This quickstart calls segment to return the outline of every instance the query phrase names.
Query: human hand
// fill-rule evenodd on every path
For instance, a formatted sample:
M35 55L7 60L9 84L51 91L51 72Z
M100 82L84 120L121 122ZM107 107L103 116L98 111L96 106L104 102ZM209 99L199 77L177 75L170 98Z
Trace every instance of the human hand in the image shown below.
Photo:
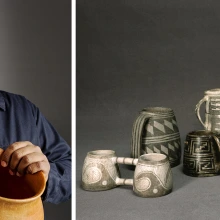
M27 141L22 141L20 142L16 142L10 145L5 151L1 149L0 152L1 157L0 162L3 167L7 167L9 168L9 172L12 176L13 175L21 176L27 173L33 174L39 171L43 171L46 180L47 182L49 172L50 170L50 165L48 160L46 156L42 153L41 148L32 144L31 142Z

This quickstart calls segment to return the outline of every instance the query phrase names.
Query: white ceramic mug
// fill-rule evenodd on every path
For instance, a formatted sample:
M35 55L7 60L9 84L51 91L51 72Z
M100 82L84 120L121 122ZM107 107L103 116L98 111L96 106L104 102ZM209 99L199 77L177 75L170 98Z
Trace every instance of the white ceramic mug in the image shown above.
M197 116L199 120L205 129L206 130L211 130L211 131L219 133L220 131L220 88L218 88L216 89L208 90L204 92L204 97L197 103L195 111ZM206 103L205 112L205 121L203 122L200 115L200 108L203 103Z
M158 197L163 196L169 194L172 190L173 184L171 167L167 156L163 154L157 153L152 153L148 154L145 154L140 156L137 163L134 174L134 179L133 190L135 194L141 197Z
M82 171L82 188L89 191L98 191L111 189L116 187L120 185L133 185L133 179L129 179L119 178L121 177L118 165L119 164L136 165L138 160L138 159L119 157L116 156L115 151L111 150L94 150L96 151L92 151L88 152L86 157L84 163Z

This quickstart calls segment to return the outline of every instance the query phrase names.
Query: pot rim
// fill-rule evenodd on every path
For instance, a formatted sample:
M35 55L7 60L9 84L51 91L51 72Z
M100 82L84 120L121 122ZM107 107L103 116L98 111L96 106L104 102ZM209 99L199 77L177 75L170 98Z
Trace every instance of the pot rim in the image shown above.
M39 175L40 175L40 176L43 180L45 184L43 184L38 193L35 195L31 197L23 199L14 199L3 197L0 196L0 201L3 201L13 203L25 203L30 202L35 200L42 195L45 189L46 185L45 177L42 171L40 171L36 173L36 175ZM35 175L35 174L25 174L28 175Z
M160 107L156 106L158 107L147 107L142 109L142 111L150 112L151 114L151 112L154 113L168 113L173 112L173 109L172 109L168 107L162 107L164 106Z
M216 134L211 131L207 130L195 130L190 132L186 135L192 137L199 137L197 138L204 137L209 137L216 136Z
M104 150L102 149L100 150L96 150L90 151L86 154L90 157L99 158L103 158L114 157L115 155L115 151L113 150L104 149Z
M168 162L168 158L167 155L159 153L147 153L149 154L144 154L139 157L138 162L141 163L150 165L151 164L159 164L163 163Z
M216 89L207 90L204 92L206 96L207 95L220 95L220 88L214 88Z

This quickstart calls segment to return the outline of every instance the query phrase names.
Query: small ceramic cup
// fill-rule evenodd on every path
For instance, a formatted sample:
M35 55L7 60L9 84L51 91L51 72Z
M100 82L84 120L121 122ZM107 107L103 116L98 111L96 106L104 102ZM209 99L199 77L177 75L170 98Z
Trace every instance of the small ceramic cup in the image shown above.
M199 177L212 176L218 175L220 170L220 145L219 140L215 133L205 130L201 130L197 131L194 131L187 134L185 144L184 150L183 165L183 171L186 175Z
M121 157L116 157L115 151L111 150L94 150L96 151L92 151L88 152L86 157L84 163L82 171L82 188L89 191L95 191L108 190L116 187L120 185L133 185L133 179L124 179L119 177L121 177L119 169L118 164L122 164L135 165L137 164L138 159L129 158Z
M138 162L135 169L134 176L133 190L135 194L141 197L158 197L163 196L169 194L172 190L173 184L172 177L172 173L169 161L167 156L163 154L155 153L151 153L149 154L145 154L140 156L138 160Z

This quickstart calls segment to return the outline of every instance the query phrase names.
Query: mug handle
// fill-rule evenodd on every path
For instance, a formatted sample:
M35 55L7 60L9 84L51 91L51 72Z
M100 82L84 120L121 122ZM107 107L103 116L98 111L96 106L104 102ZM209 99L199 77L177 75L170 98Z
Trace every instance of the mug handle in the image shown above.
M133 179L129 179L119 178L117 176L116 181L116 185L119 185L117 186L122 185L128 185L133 186Z
M136 119L133 125L132 132L131 149L131 157L136 158L138 158L140 155L140 151L142 143L142 134L145 123L148 120L153 116L148 113L145 113L141 112L141 113Z
M131 165L137 165L138 159L137 158L133 159L135 158L121 157L113 157L112 159L114 163L122 164Z
M217 145L218 145L219 150L220 152L220 142L217 136L213 135L213 139L214 138Z
M202 120L200 114L200 108L203 103L208 100L208 97L206 96L204 96L204 98L200 100L196 106L195 110L197 117L201 123L204 127L206 130L207 128L207 123L205 120L205 124Z
M123 157L113 157L112 159L114 163L120 164L133 165L137 165L138 161L138 159ZM133 179L129 179L121 178L117 177L115 183L116 181L116 185L132 185L133 187Z

